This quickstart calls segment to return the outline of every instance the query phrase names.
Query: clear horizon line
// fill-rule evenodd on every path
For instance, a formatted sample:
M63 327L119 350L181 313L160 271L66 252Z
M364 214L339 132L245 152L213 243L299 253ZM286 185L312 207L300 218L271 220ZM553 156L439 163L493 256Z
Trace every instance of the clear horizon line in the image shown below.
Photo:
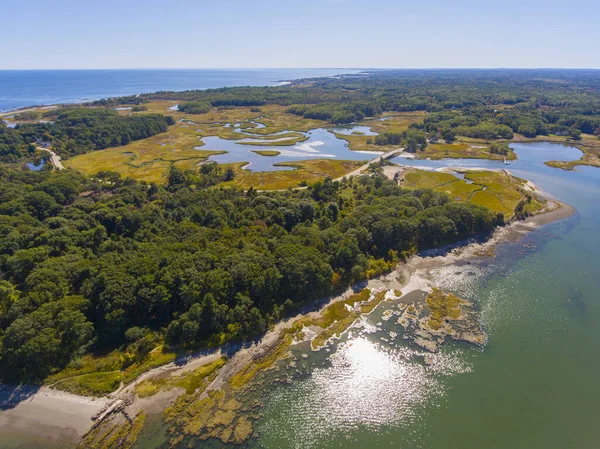
M600 70L600 67L196 67L112 67L110 68L0 68L1 71L90 71L144 70L242 70L399 70L468 70Z

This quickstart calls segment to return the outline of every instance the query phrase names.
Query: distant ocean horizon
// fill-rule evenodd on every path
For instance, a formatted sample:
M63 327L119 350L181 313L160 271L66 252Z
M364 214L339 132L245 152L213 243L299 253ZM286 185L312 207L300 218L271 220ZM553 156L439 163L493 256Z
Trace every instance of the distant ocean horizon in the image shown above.
M285 81L306 78L360 73L364 69L347 69L343 68L319 69L304 69L119 69L85 70L0 70L0 111L4 112L30 106L85 102L104 98L149 93L163 90L174 91L240 86L275 86Z

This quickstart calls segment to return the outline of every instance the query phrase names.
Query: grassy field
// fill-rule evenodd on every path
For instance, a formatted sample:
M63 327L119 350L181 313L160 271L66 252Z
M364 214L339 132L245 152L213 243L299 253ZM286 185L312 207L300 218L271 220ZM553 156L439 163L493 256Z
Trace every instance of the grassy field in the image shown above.
M489 151L490 143L482 140L470 139L458 139L457 142L450 144L431 144L426 147L424 151L418 151L417 156L421 159L465 158L476 159L484 159L503 160L503 156L498 154L494 154ZM511 151L506 157L508 161L516 159L515 153Z
M510 175L504 171L469 171L464 173L465 181L450 173L436 172L413 169L409 169L403 174L402 186L410 188L430 188L434 190L447 193L453 200L467 202L484 206L494 211L503 213L507 220L514 216L516 207L522 200L526 201L525 211L529 213L535 213L544 206L534 195L531 202L527 202L527 193L524 187L525 181Z
M282 190L291 187L298 187L305 183L312 183L330 176L333 178L337 178L358 168L366 162L362 161L346 161L334 159L324 159L320 160L311 160L277 164L275 165L281 166L294 167L295 170L276 171L266 172L253 172L241 169L246 163L226 164L235 170L235 180L219 185L246 189L253 187L258 190Z
M277 156L281 154L279 151L271 150L253 150L251 151L262 156L271 157Z
M176 354L172 352L163 352L163 347L158 345L145 359L138 361L130 360L128 354L122 351L115 350L107 354L88 354L73 362L64 369L57 373L48 377L45 382L46 385L56 389L81 395L99 397L116 390L122 382L129 383L145 371L175 361Z

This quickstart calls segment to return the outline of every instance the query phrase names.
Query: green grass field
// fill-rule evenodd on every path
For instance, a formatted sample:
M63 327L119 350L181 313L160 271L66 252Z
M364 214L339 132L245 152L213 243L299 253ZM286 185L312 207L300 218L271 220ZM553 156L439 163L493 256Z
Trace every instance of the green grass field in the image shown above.
M292 187L299 187L305 183L309 184L325 178L329 176L335 179L344 175L358 168L366 162L362 161L348 161L333 159L322 159L320 160L312 160L300 161L292 163L282 163L276 165L283 166L294 167L294 170L263 172L255 172L241 169L246 163L225 164L227 167L231 166L235 172L235 180L219 185L247 189L252 187L258 190L282 190Z
M491 210L502 213L507 220L513 217L517 206L521 200L526 200L527 194L524 188L525 181L510 175L504 171L470 171L464 173L465 180L460 179L451 173L410 169L403 174L402 186L410 188L427 188L446 193L455 201L468 202L486 207ZM532 213L536 212L542 208L542 204L535 198L524 207L526 211Z

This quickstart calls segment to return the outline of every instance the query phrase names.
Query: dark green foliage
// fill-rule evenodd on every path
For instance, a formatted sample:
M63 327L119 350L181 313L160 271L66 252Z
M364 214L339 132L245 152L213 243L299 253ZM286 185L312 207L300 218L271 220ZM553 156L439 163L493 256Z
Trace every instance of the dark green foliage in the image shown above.
M508 145L509 144L504 143L493 143L490 147L490 152L493 154L497 154L505 156L509 155L510 149Z
M24 139L18 131L12 128L8 128L0 119L0 161L5 162L15 162L25 155L26 151L26 147Z
M38 140L50 142L54 150L65 157L86 152L92 150L97 150L117 146L125 145L132 141L143 139L166 131L169 125L175 124L172 118L154 114L121 117L113 109L67 108L59 111L54 122L22 125L11 133L17 132L21 139L22 143L34 142ZM0 128L0 134L6 132ZM0 135L0 141L4 139Z
M186 113L193 114L201 114L209 112L211 109L211 105L207 102L197 101L195 102L190 102L179 105L179 111Z
M292 106L286 111L296 115L300 115L305 118L322 120L337 124L350 123L380 114L382 110L377 104L370 102L350 102L342 104L334 103L325 103L314 106L298 105Z
M375 137L375 145L401 145L405 147L407 152L416 153L418 149L423 150L427 145L427 138L425 132L414 128L410 128L401 133L393 133L389 132L381 133Z
M87 348L106 349L136 345L135 353L151 350L157 334L165 333L168 344L188 346L231 339L244 339L260 333L276 320L300 306L365 278L370 258L387 258L486 232L502 222L502 217L474 205L450 203L447 196L429 191L405 191L379 174L340 184L327 179L305 190L267 193L199 187L200 182L228 175L215 165L205 164L198 175L172 168L167 188L118 178L108 172L95 177L105 182L86 180L73 171L49 172L26 172L0 168L0 365L3 378L38 379L63 366Z

